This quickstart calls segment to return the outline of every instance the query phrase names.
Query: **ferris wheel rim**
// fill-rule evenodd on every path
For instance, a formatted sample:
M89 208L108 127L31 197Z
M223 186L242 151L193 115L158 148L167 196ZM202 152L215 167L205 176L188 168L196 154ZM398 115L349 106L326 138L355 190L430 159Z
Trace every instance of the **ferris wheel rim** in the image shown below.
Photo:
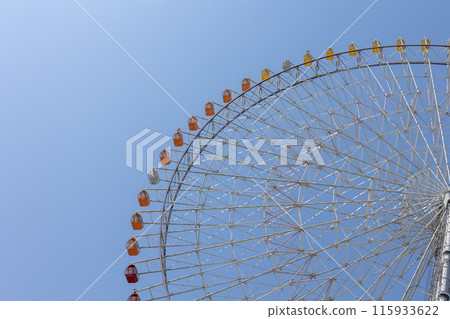
M236 105L235 101L245 97L246 94L251 94L255 90L262 87L265 82L301 67L308 63L316 63L327 58L323 56L316 59L296 65L272 75L267 79L254 84L251 88L239 94L235 97L231 101L220 108L215 115L210 118L199 130L199 131L186 147L173 171L165 193L162 207L161 216L166 215L169 221L175 203L170 204L168 198L174 183L176 173L180 171L179 169L181 162L185 157L192 146L193 140L201 135L207 125L213 122L216 117L233 105ZM300 81L298 77L295 82L288 86L281 88L277 92L272 91L270 95L265 95L245 108L232 119L231 119L216 131L211 138L212 139L235 119L240 115L246 112L266 99L276 94L292 88L312 79L312 77L308 77ZM160 237L159 255L161 266L161 270L163 278L163 284L166 290L167 299L170 299L170 294L168 290L168 286L166 280L166 270L164 265L166 253L166 245L162 245L165 241L164 234L167 234L169 223L166 224L166 230L163 232L163 219L161 218L159 223L160 227L159 233ZM406 44L404 45L391 45L376 47L380 50L390 48L402 47L405 49L409 47L420 47L424 45L420 44ZM189 165L179 183L172 200L175 202L181 187L182 183L192 167L192 165ZM450 49L450 45L443 45L431 44L427 47L444 48ZM432 65L448 65L448 63L440 62L426 61ZM387 64L380 61L378 63L364 66L377 67ZM344 54L347 54L351 51L343 51L331 55L337 57ZM368 48L359 49L352 51L361 52L370 51L373 47ZM407 63L412 64L423 64L425 61L409 61L408 59ZM338 69L332 73L339 73L349 70L346 68ZM404 64L407 62L397 62L391 63L388 61L389 65ZM351 69L361 68L361 66L356 66ZM324 73L319 76L325 76L329 73Z

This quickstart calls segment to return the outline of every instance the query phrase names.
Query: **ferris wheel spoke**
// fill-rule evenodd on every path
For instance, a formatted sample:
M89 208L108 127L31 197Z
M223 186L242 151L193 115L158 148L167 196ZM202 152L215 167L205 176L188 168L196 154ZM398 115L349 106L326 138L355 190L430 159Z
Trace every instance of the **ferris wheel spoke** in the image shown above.
M427 246L426 251L429 252L429 255L423 253L419 263L419 264L407 286L403 295L402 300L407 300L411 298L414 290L420 281L424 271L427 267L424 264L425 260L429 266L430 262L431 263L433 251L430 249L435 242L435 240L438 234L438 228L435 228ZM441 215L439 223L441 223L444 219L444 214Z
M414 156L418 158L425 166L429 168L429 164L422 158L418 152L415 146L411 145L409 146L411 146L410 150L413 152ZM410 144L409 140L401 134L399 134L402 138L407 144ZM403 155L402 157L406 159L409 163L413 165L415 164L405 157L404 156L403 153L398 153L402 155ZM397 127L396 126L397 132L399 132L399 128ZM391 122L390 120L391 124L393 124L392 120ZM437 177L436 175L436 179L439 180ZM418 169L417 166L416 169ZM432 172L433 174L435 173L433 172ZM395 149L394 147L393 149Z
M324 251L326 252L325 248ZM346 241L347 241L347 240L346 239ZM330 255L330 257L331 257L331 256Z
M432 90L433 94L433 98L429 98L427 103L431 106L429 107L432 108L432 104L434 104L436 108L438 104L436 96L436 92L434 87L434 83L433 76L428 76L428 73L426 79L430 82L428 86L428 94L430 97L430 89ZM427 66L426 71L431 73L431 65L430 63L426 63ZM400 89L400 90L401 93L406 105L408 105L408 103L406 100L404 92ZM401 87L398 83L397 78L393 75L395 82L399 88ZM440 123L440 117L438 109L436 109L437 111L437 116ZM392 74L393 74L393 72L388 62L387 65ZM416 94L415 98L418 95Z
M372 250L372 252L376 250L377 251L378 251L380 247L385 245L390 242L383 242L382 244L376 247ZM350 264L349 266L350 268L353 264L357 264L360 263L360 260L356 260L356 261ZM366 278L376 277L377 273L374 274L368 277L366 275ZM361 257L362 260L366 260L366 257L370 252L364 256ZM370 290L370 289L371 288L367 289ZM412 226L411 224L410 226ZM395 236L397 236L396 234Z
M393 91L391 90L390 90L391 92ZM389 65L389 64L388 63L388 65Z
M433 160L436 165L436 167L440 174L444 179L445 181L445 178L441 170L433 153L426 138L425 137L423 132L417 120L416 115L411 109L411 108L407 102L405 101L407 107L410 113L412 118L416 125L416 127L422 138L427 147L429 153ZM407 63L408 63L412 78L414 79L414 82L416 82L414 73L413 73L408 59ZM393 72L390 66L389 62L386 63L389 68L389 69L393 74ZM404 96L403 92L401 90L402 95ZM416 91L420 92L419 90Z
M380 282L380 281L385 275L389 270L393 272L397 269L395 268L391 268L395 265L399 261L403 256L411 251L411 245L415 244L422 241L418 241L418 237L423 235L424 231L427 230L430 225L434 219L434 216L427 224L424 228L419 231L403 249L397 256L394 260L389 262L390 263L384 266L383 272L380 271L373 275L378 276L378 280L377 278L368 289L376 288L376 287ZM421 256L426 254L426 249L425 251L421 251L418 255ZM416 249L419 247L413 247ZM412 253L410 257L411 259L412 257ZM386 285L384 289L387 289ZM410 264L412 263L407 263Z
M350 136L348 135L346 136L350 139L349 140L353 141L353 138ZM343 131L339 132L339 134L343 135L343 132L341 132ZM383 154L378 154L380 153L376 154L381 157L382 155ZM335 151L332 149L330 149L330 151ZM309 115L312 116L312 114Z
M428 267L429 267L433 264L432 260L433 258L432 251L426 250L430 255L425 255L419 260L419 264L415 271L413 277L407 285L405 285L405 292L402 297L402 300L411 300L416 292L421 288L425 289L422 293L428 297L432 297L430 292L426 293L425 290L429 287L420 287L420 283L422 280Z
M427 76L427 80L429 80L431 88L432 94L432 101L436 111L435 115L437 119L439 131L440 138L442 146L442 155L444 158L447 175L447 179L450 183L450 171L449 167L447 154L445 141L444 136L442 123L441 119L441 115L439 109L439 105L437 97L435 84L434 82L434 78L431 66L430 60L428 57L426 63L428 73L429 71L429 76Z

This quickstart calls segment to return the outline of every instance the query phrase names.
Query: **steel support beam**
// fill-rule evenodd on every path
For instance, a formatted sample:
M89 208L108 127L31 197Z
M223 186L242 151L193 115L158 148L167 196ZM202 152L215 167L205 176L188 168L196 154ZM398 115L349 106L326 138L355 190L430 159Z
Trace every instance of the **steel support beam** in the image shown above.
M442 301L450 301L450 191L447 191L444 196L444 203L443 201L444 208L444 212L446 216L445 221L446 221L444 237L443 244L440 256L441 269L441 273L438 279L439 280L438 285L437 295L435 300Z

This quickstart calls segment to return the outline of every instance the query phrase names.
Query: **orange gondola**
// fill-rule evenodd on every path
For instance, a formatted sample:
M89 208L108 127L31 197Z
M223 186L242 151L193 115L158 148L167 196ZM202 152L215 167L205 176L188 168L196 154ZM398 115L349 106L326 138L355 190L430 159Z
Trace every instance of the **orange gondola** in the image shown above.
M132 228L135 230L139 230L143 229L143 221L142 217L139 213L135 213L131 218L130 220L132 225Z
M138 242L133 236L131 239L127 241L126 246L127 251L130 256L134 256L138 255L140 250Z
M162 165L169 165L171 162L170 156L170 152L166 149L164 149L160 154L160 161Z
M173 136L173 141L175 146L178 147L183 146L183 136L179 128L176 133Z
M143 190L138 194L137 198L138 196L139 205L142 207L149 206L150 203L149 196L148 192L146 190Z
M246 91L246 90L250 89L251 83L249 78L245 78L241 81L242 91Z
M213 116L215 113L214 108L214 104L211 102L209 102L205 104L205 114L208 116Z
M232 98L231 90L229 89L225 89L227 90L224 90L222 95L223 99L224 104L225 103L227 103L231 102Z
M189 130L194 131L198 129L198 121L196 117L194 116L193 116L189 118L188 121Z

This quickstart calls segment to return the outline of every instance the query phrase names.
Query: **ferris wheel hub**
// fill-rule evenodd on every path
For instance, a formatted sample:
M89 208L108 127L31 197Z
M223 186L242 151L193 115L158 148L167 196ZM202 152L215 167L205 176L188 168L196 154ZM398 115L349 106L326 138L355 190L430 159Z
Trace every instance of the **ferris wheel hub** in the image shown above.
M450 202L450 190L446 190L448 191L444 194L444 201L443 199L444 208L448 208L448 206Z

